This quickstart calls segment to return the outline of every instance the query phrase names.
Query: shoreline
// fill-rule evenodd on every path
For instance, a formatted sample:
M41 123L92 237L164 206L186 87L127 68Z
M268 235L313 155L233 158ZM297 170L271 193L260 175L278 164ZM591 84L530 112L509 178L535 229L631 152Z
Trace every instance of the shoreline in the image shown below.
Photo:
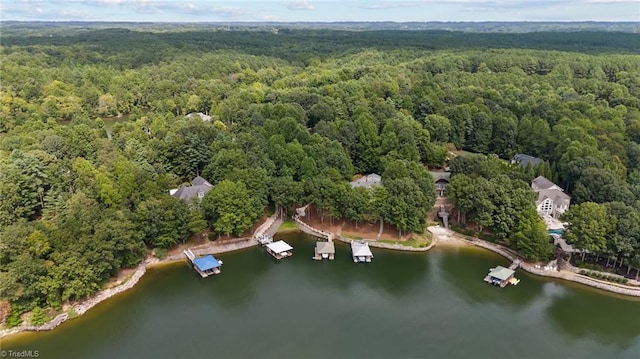
M46 323L40 326L32 326L24 322L17 326L10 328L4 329L0 331L0 339L13 335L29 331L44 331L53 330L59 325L70 319L76 318L84 314L98 304L114 296L134 287L144 275L148 269L176 263L185 260L181 252L161 259L150 256L144 258L142 262L136 266L134 272L124 280L115 286L98 291L94 296L72 304L63 307L62 312ZM226 253L257 246L258 242L253 239L240 238L230 240L224 243L218 243L214 242L201 246L194 247L193 251L198 255Z
M115 286L101 290L92 297L70 305L63 306L63 312L41 326L33 326L23 323L15 327L0 330L0 339L27 331L46 331L54 329L67 320L79 317L98 304L135 286L145 273L147 269L176 263L185 260L181 252L160 259L150 256L146 257L135 269L133 273L124 280ZM432 236L431 242L428 246L419 248L404 246L399 244L379 243L375 241L367 241L371 247L409 252L426 252L436 246L481 248L498 254L509 260L518 259L518 254L513 250L475 238L469 239L460 234L441 227L427 227ZM543 277L561 279L627 297L640 298L640 287L625 286L603 281L565 270L549 270L528 262L522 262L519 267L531 274ZM236 238L221 243L213 242L191 248L195 255L201 255L227 253L257 246L258 242L252 238ZM301 221L305 227L280 229L275 233L290 233L299 232L322 238L331 235L333 239L349 244L351 240L329 232L318 230ZM312 231L317 233L308 233Z
M568 270L546 269L544 266L533 263L522 261L519 267L526 272L537 276L558 279L580 284L610 293L635 298L640 298L640 287L618 284L593 278ZM494 252L511 261L517 259L521 259L518 253L511 249L476 238L468 239L461 234L439 227L429 227L428 230L433 234L435 241L443 245L460 247L462 246L480 248Z

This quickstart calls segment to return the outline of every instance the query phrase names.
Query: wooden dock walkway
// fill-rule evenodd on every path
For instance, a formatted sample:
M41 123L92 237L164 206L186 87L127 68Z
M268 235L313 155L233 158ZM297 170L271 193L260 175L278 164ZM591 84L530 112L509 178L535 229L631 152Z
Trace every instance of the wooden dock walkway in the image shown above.
M521 260L519 259L515 259L512 263L508 268L512 270L513 270L517 269L520 265L521 264Z

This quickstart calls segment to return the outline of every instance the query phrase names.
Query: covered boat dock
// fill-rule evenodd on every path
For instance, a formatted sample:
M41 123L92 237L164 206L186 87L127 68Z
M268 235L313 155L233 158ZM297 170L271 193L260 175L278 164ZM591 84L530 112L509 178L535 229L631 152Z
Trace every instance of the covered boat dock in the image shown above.
M314 250L314 260L321 260L325 259L334 260L335 254L335 246L333 241L326 242L324 241L318 241Z
M223 263L222 261L217 259L212 255L208 255L196 258L192 251L189 249L184 251L185 254L191 263L194 269L204 278L208 277L210 275L217 274L221 273L221 267Z
M353 259L354 263L368 262L372 262L373 255L371 251L367 242L365 241L351 241L351 247Z
M292 249L294 248L282 240L271 243L266 244L267 252L277 259L282 259L286 257L292 256Z
M519 283L519 280L514 277L515 272L514 268L510 268L515 266L513 265L509 268L499 266L492 268L488 274L484 279L484 281L490 284L498 286L504 288L507 284L511 284L515 285Z

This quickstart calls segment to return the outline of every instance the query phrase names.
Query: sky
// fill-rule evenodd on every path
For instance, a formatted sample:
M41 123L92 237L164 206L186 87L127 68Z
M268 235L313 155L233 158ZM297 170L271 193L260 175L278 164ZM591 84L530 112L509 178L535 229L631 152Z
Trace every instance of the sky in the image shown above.
M248 22L265 21L288 22L387 21L403 22L448 21L640 21L640 0L616 0L341 0L284 0L280 1L264 0L237 0L233 1L217 0L0 0L0 21L121 21L144 22Z

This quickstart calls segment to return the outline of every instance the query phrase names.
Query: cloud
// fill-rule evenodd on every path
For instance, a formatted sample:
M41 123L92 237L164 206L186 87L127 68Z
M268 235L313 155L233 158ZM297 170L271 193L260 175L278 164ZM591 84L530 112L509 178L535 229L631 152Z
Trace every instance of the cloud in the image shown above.
M314 8L313 4L312 4L307 0L300 0L296 1L291 1L282 3L283 6L290 10L313 10Z

